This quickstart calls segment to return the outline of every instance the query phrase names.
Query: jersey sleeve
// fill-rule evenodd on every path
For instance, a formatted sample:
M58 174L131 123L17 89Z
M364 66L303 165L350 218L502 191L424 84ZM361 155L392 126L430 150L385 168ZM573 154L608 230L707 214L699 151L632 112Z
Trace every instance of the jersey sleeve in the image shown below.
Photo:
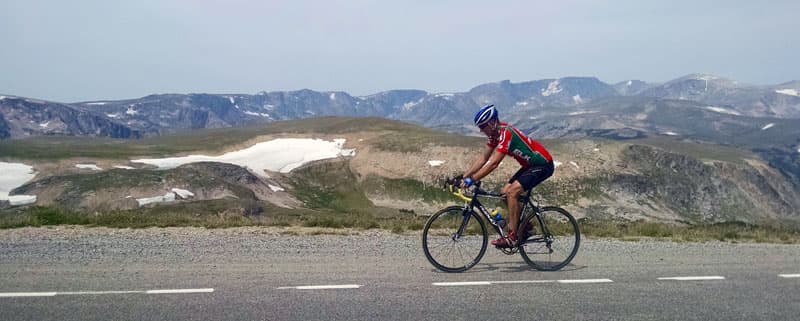
M498 146L499 140L498 138L493 138L489 137L487 141L487 146L490 148L494 149Z
M506 128L502 128L499 133L499 138L498 136L496 147L494 146L490 146L495 148L495 150L502 153L507 154L509 150L509 145L512 137L511 136L511 131Z

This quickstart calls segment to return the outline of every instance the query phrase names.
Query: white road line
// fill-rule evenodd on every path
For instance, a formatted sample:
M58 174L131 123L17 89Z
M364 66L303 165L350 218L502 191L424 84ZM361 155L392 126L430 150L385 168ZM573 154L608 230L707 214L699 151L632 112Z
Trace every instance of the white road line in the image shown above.
M784 278L800 278L800 274L780 274L777 276Z
M0 293L0 298L5 297L50 297L58 295L96 295L119 294L177 294L200 293L209 293L214 292L214 288L206 288L202 289L165 289L141 291L142 290L134 291L78 291L56 292L14 292Z
M612 283L613 281L609 279L575 279L573 280L559 280L556 282L560 283L573 284L596 283Z
M362 285L350 284L346 284L344 285L324 285L302 286L297 286L279 287L276 289L287 289L308 290L332 289L353 289L360 288Z
M691 281L712 280L723 280L726 278L722 276L687 276L685 277L659 277L658 280L666 280L687 281Z
M45 297L54 296L58 293L54 292L9 292L7 293L0 293L0 297Z
M141 293L145 293L145 291L78 291L76 292L57 292L57 295L94 295L115 294L120 294Z
M147 294L175 294L198 293L209 293L214 292L214 288L206 288L204 289L172 289L154 290L150 290L144 292Z
M487 285L510 284L526 284L549 283L610 283L614 281L607 279L577 279L575 280L527 280L505 281L476 281L454 282L440 282L432 283L432 285L437 286L470 286Z
M557 281L553 280L520 280L518 281L492 281L489 283L494 284L523 284L542 283L553 283Z
M464 286L485 285L491 285L491 282L487 281L475 281L471 282L438 282L432 283L432 285L437 286Z

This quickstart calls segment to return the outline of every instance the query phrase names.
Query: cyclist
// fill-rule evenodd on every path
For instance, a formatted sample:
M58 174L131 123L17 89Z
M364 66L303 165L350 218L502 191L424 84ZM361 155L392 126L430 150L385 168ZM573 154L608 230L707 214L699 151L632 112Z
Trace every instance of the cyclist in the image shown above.
M516 246L519 240L523 240L530 236L532 226L525 224L524 228L518 231L522 235L517 235L521 207L518 198L522 193L536 186L551 176L554 171L553 158L546 148L537 141L529 137L516 128L506 123L499 121L497 109L492 105L483 106L475 115L474 123L488 138L487 147L463 175L461 188L467 188L489 174L498 167L500 163L506 155L510 155L522 166L508 181L501 190L505 194L508 208L508 225L509 231L506 237L501 237L491 242L494 246L507 248Z

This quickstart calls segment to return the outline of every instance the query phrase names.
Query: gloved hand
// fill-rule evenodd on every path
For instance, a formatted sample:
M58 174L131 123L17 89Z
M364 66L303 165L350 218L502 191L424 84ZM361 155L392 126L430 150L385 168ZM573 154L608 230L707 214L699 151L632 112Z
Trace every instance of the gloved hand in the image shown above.
M474 180L470 177L468 177L463 180L463 187L467 188L473 185L474 184Z

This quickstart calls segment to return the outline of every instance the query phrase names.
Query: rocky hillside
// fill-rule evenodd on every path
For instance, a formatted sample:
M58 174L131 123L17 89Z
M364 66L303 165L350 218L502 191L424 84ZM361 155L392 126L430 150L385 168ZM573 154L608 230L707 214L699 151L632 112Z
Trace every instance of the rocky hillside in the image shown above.
M306 210L336 213L380 213L384 215L424 215L456 200L437 187L440 178L462 171L483 146L483 138L454 135L387 120L351 118L326 118L287 122L277 122L267 126L247 127L248 132L202 131L178 140L195 148L169 145L169 137L132 141L116 147L114 156L95 153L92 146L82 146L80 150L93 157L57 154L36 158L20 154L4 161L17 161L32 165L41 175L11 193L37 195L37 205L68 207L86 212L151 208L173 209L214 200L224 200L227 208L237 203L238 215L265 215ZM724 222L733 221L757 223L774 220L800 221L800 189L782 173L756 154L746 150L714 144L691 142L667 136L656 138L617 140L586 138L545 140L559 164L555 176L536 191L543 203L562 205L581 217L601 219L640 219L687 222ZM158 170L125 160L159 154L173 147L181 150L180 154L210 154L235 151L257 143L285 137L331 139L346 138L345 148L355 148L355 154L307 164L288 173L259 173L237 165L216 163L194 163L167 170ZM508 158L499 170L487 179L488 186L499 187L516 169L515 163ZM74 167L78 162L97 164L107 169L120 164L133 165L134 169L88 170ZM204 205L204 210L227 211Z
M800 98L797 83L787 83L782 85L761 87L743 84L737 81L711 75L693 74L670 81L661 85L650 88L640 92L639 96L697 101L715 107L725 108L737 114L760 117L800 118Z
M133 128L127 124L115 120L100 113L89 110L82 110L71 105L43 101L18 97L0 96L0 138L16 138L45 135L105 137L124 138L141 138L144 132Z
M514 83L507 81L483 84L462 93L430 93L418 90L393 90L357 98L344 92L320 92L308 90L281 92L261 92L254 95L173 94L148 96L143 98L117 101L100 101L63 104L10 96L0 96L0 138L18 138L44 135L101 136L120 138L150 137L207 128L228 128L329 115L385 118L412 122L431 128L462 134L479 135L470 120L476 107L488 103L497 104L503 118L539 138L573 138L588 137L624 139L669 135L690 140L735 146L757 152L774 167L800 185L800 163L797 156L800 151L800 82L794 81L772 86L754 86L712 75L692 74L661 84L632 80L610 85L592 77L570 77Z

